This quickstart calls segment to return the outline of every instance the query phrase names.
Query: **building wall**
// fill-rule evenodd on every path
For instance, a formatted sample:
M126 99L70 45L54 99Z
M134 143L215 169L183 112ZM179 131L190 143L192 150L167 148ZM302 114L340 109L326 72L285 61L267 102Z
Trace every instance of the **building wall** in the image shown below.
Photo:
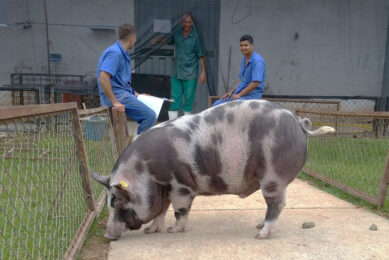
M117 30L93 32L89 27L109 26L116 28L125 22L134 24L134 0L117 0L111 1L89 0L82 1L76 0L49 0L47 4L49 29L50 53L61 53L63 62L52 66L52 72L64 74L80 74L95 77L97 62L103 50L116 41L117 37ZM13 0L9 2L8 27L0 27L0 56L2 60L0 64L0 85L10 84L10 74L16 72L47 73L47 63L45 21L43 7L43 1L21 0ZM11 102L9 93L0 92L0 104L5 105ZM31 20L31 28L23 30L23 21Z
M232 89L238 78L240 60L242 56L239 49L239 39L241 35L248 33L254 37L256 51L263 56L267 64L267 77L265 89L265 94L272 95L343 96L365 95L370 96L380 96L381 92L389 10L389 1L383 0L324 0L320 1L288 0L267 1L263 0L241 0L235 1L221 0L221 9L219 63L219 94L224 93L223 79ZM230 47L231 51L230 80L227 80L229 52Z
M267 61L267 79L264 94L274 95L351 96L356 95L377 96L381 95L389 9L389 0L279 0L275 1L255 0L221 0L218 81L218 94L224 93L227 87L232 88L238 79L240 61L242 56L239 49L239 37L246 33L252 34L255 41L255 48ZM134 0L115 0L111 1L91 0L51 0L47 2L49 26L50 47L51 53L62 53L62 62L53 67L54 72L65 74L86 74L94 78L98 59L102 51L116 40L116 32L94 32L88 27L109 26L116 28L124 22L134 23ZM43 5L43 1L21 0L9 0L8 27L0 27L0 85L10 84L10 73L15 72L47 73L46 44ZM0 105L10 104L10 97L0 91ZM32 24L31 28L23 29L23 22L29 20Z

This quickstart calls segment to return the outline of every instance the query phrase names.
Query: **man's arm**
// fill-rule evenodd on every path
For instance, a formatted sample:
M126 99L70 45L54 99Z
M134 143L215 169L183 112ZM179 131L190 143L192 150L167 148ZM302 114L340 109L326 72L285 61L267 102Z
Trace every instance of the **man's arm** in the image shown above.
M204 56L200 57L201 68L200 81L201 84L205 84L206 80L206 75L205 60Z
M153 45L157 43L167 44L168 40L168 38L164 37L155 37L150 40L151 45Z
M232 96L231 99L231 100L235 100L236 99L244 96L248 94L252 91L259 86L260 82L258 81L254 81L252 82L245 88L239 93Z
M224 100L228 98L229 98L236 89L240 82L240 79L239 79L235 86L234 87L234 88L229 91L220 98Z
M112 86L110 81L111 75L108 73L104 71L100 71L99 80L98 78L101 87L104 93L112 103L113 107L117 107L119 112L125 112L125 108L124 105L119 102L115 96L112 91Z

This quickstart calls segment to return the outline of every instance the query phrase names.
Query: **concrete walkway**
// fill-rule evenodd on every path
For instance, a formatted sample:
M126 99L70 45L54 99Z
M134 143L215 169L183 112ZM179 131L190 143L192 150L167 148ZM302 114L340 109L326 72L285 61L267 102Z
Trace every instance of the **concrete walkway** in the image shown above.
M168 210L164 232L147 235L142 230L126 232L119 241L111 242L108 258L112 260L121 259L374 259L389 259L389 220L352 205L333 196L317 189L300 180L295 180L287 189L287 204L280 217L277 228L269 240L259 240L253 239L258 231L254 228L265 215L266 206L260 191L245 199L229 195L208 197L202 196L196 197L189 215L189 231L185 233L170 234L165 230L175 222L173 209ZM315 222L315 227L308 229L302 229L302 224L308 221ZM378 225L378 231L368 230L372 224Z

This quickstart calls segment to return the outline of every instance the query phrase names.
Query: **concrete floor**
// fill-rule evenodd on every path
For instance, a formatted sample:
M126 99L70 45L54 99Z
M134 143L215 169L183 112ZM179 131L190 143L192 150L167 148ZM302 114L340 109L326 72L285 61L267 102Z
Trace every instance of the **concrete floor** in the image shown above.
M126 232L119 241L111 242L108 259L240 259L389 259L389 220L352 205L333 196L317 189L300 180L295 180L289 187L287 191L287 204L280 217L277 228L269 240L259 240L253 239L258 232L255 227L265 214L266 206L260 191L245 199L230 195L207 197L196 197L189 215L189 231L185 233L170 234L165 230L175 222L174 213L170 207L168 211L163 232L147 235L140 230ZM302 224L308 221L315 222L315 227L308 229L302 229ZM378 225L378 231L368 230L372 224Z

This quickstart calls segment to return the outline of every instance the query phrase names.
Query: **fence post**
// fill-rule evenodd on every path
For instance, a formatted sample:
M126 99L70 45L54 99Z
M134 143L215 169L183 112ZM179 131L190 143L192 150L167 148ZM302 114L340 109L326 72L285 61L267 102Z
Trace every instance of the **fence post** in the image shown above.
M382 138L384 135L385 130L384 129L385 120L383 119L376 119L378 120L373 120L375 121L375 125L376 137L378 138ZM378 103L377 107L378 111L385 111L386 109L386 97L382 97L378 98Z
M127 119L126 114L120 112L116 110L118 109L113 107L111 110L112 114L112 123L114 135L114 138L118 155L120 155L127 145L129 141L129 136L128 132Z
M338 132L338 126L339 124L338 117L336 114L335 119L335 131ZM340 100L337 104L336 109L337 112L341 111L340 110Z
M79 159L79 167L85 194L87 206L91 211L95 210L94 202L93 193L91 186L89 175L87 161L87 157L84 145L82 134L80 121L77 108L77 105L74 101L75 107L72 111L73 119L73 133L76 149L77 158Z
M385 200L388 187L389 183L389 149L388 151L385 166L380 183L380 184L377 196L377 207L380 208L384 205Z

